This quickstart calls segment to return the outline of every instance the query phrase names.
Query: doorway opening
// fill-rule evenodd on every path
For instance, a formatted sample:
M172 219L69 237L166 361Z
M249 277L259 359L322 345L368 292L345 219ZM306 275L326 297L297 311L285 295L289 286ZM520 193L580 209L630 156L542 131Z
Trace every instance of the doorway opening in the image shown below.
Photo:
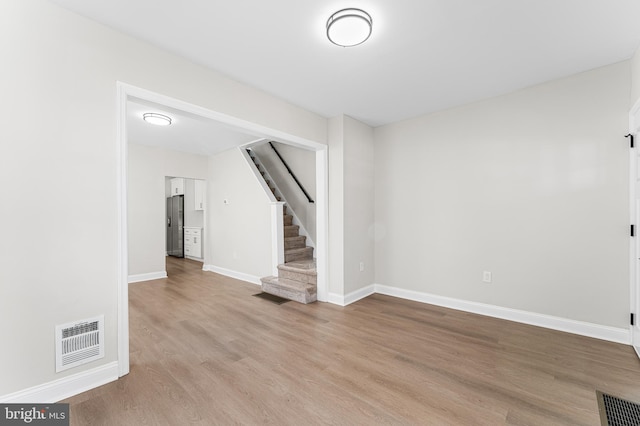
M202 263L204 262L204 251L203 236L205 232L204 222L206 218L205 209L206 180L172 176L165 176L165 188L166 210L165 220L166 256L190 259Z
M316 236L316 253L318 276L318 301L327 301L327 275L328 204L328 184L327 145L243 120L127 84L117 82L118 98L117 144L118 232L118 339L118 354L119 376L126 375L129 371L129 342L128 298L129 253L128 244L129 237L128 218L129 207L128 192L129 177L127 169L130 144L134 142L130 139L129 129L133 124L129 122L128 111L130 102L149 103L182 113L197 120L213 122L227 129L253 135L258 139L274 139L284 143L314 151L316 162ZM203 247L203 257L207 254L206 243ZM166 210L166 205L161 211L163 217Z

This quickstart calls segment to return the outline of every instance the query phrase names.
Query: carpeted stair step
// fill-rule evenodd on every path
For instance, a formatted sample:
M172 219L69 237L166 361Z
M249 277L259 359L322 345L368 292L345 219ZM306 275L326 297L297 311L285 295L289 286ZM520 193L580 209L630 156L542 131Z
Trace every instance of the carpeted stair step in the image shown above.
M293 224L293 216L288 214L284 214L286 215L283 215L284 222L284 226L289 226Z
M261 278L263 292L271 294L301 303L306 304L315 302L317 299L317 294L316 285L307 284L297 281L290 280L285 278L271 277Z
M301 260L307 259L312 260L313 258L313 251L314 251L313 247L303 247L305 248L300 248L285 250L285 263Z
M299 235L299 226L297 225L292 225L290 226L284 226L284 236L285 238L290 237L294 237Z
M285 237L284 240L284 249L287 250L287 249L302 248L306 247L306 236L296 236L294 237Z
M296 261L278 265L278 276L281 278L297 281L307 284L316 285L317 283L317 273L315 260L304 260L302 261Z

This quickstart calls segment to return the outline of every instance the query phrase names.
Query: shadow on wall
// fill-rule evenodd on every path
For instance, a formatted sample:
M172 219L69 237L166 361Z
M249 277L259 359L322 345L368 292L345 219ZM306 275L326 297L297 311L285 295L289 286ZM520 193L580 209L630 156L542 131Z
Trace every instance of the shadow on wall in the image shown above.
M314 243L316 240L316 208L315 203L310 202L300 187L291 176L282 162L270 145L267 143L252 147L252 151L258 155L261 161L282 193L289 207L293 210ZM278 142L272 143L311 198L316 199L316 156L314 151L307 150Z

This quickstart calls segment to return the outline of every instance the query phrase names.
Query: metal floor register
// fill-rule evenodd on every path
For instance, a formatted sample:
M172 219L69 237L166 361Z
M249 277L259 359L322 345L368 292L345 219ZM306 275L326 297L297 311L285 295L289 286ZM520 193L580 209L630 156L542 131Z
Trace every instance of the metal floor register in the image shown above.
M597 391L597 397L602 426L636 426L640 425L640 404L625 400Z

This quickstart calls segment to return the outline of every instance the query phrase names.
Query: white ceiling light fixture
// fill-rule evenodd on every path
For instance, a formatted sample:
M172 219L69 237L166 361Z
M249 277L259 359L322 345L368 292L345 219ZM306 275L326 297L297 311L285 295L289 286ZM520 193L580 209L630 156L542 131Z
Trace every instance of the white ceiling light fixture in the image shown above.
M143 120L151 124L163 126L167 126L172 123L172 119L165 115L157 113L143 113Z
M346 47L352 47L363 43L369 38L372 32L372 19L370 15L363 10L354 8L346 8L338 11L331 15L326 24L327 37L333 43L339 46Z

